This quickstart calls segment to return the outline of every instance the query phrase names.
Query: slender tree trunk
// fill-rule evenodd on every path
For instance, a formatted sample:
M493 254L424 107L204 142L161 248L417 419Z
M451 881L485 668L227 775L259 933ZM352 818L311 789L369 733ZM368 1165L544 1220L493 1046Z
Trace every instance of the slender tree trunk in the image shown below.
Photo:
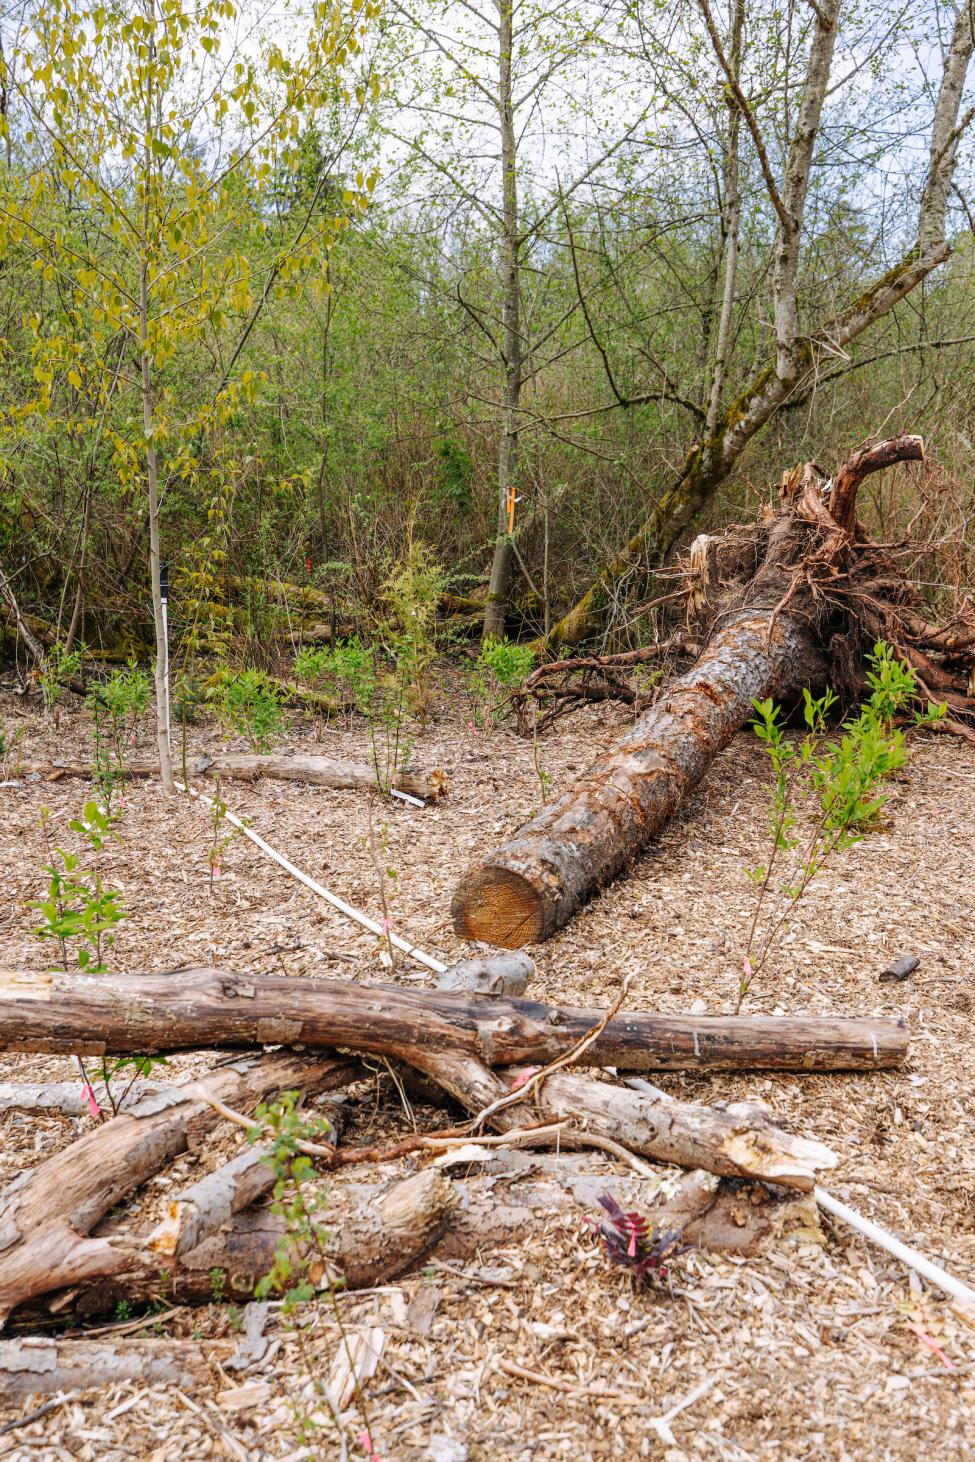
M728 102L729 114L728 134L724 172L723 229L723 264L721 280L721 301L714 350L704 432L706 441L712 441L716 431L727 371L736 285L741 208L739 143L741 116L739 107L733 93L729 90ZM737 78L744 32L745 0L737 0L732 25L730 56L733 72Z
M502 299L504 380L499 450L497 534L484 619L484 633L501 636L504 632L506 611L510 595L514 559L508 503L509 495L517 488L519 445L519 407L522 378L522 348L520 314L520 239L518 235L517 155L512 86L513 0L499 0L499 90L503 197L502 266Z
M148 139L153 127L153 94L151 78L146 80L146 143L144 158L140 275L139 332L143 421L146 449L151 587L155 645L154 685L156 718L156 734L161 782L165 793L175 792L172 768L165 686L166 658L167 651L162 606L159 485L157 449L154 434L154 401L151 352L149 337L149 274L151 251L150 228L150 205L153 161ZM146 11L151 22L154 15L150 6Z

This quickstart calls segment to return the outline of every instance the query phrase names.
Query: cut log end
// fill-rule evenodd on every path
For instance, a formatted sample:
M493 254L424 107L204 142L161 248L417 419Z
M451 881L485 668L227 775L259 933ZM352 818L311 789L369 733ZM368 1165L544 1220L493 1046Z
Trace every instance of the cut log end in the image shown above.
M486 943L503 949L515 949L544 939L552 930L544 927L545 905L534 884L509 868L486 864L471 870L457 888L451 905L455 931L460 938Z

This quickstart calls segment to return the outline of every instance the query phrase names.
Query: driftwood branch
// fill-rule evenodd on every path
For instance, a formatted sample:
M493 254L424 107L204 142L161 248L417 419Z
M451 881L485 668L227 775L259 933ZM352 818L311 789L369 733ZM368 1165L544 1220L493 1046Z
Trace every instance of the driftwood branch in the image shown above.
M357 1071L353 1062L339 1058L313 1057L286 1053L246 1059L216 1069L184 1091L177 1088L148 1097L137 1106L104 1123L32 1171L22 1172L0 1195L0 1321L4 1321L14 1307L33 1297L104 1271L106 1242L88 1237L98 1220L174 1157L197 1144L219 1119L205 1095L247 1109L272 1092L294 1088L318 1092L347 1082Z
M213 1380L215 1364L232 1353L232 1342L212 1340L205 1345L185 1340L155 1339L127 1339L123 1342L83 1338L65 1339L30 1338L0 1341L0 1397L5 1402L17 1401L31 1395L81 1391L131 1381L146 1386L164 1384L197 1389Z
M326 756L281 756L254 754L219 753L194 759L188 768L194 775L237 780L254 781L262 778L300 782L333 789L380 790L380 783L374 768L367 763L349 762ZM56 761L20 761L15 768L17 775L38 774L49 782L67 778L92 778L98 769L90 762ZM414 796L435 801L447 793L447 778L443 772L435 769L429 773L411 772L398 773L394 782L397 788ZM158 766L155 762L134 760L126 763L123 769L124 776L139 778L158 776Z
M57 973L0 971L0 1050L59 1052L98 1055L291 1044L405 1058L431 1051L473 1057L486 1065L543 1064L565 1054L600 1022L601 1012L507 998L323 979L301 980L273 975L238 975L220 969L192 968L148 975L107 975L85 981ZM908 1033L904 1023L883 1018L700 1016L624 1012L614 1017L587 1053L587 1062L635 1071L694 1069L801 1070L873 1070L900 1065L907 1051Z

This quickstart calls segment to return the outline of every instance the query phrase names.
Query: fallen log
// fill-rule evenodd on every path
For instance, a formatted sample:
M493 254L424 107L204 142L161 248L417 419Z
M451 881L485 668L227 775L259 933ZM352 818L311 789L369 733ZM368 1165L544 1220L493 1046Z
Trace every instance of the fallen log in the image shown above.
M268 1093L295 1088L318 1092L352 1080L357 1068L348 1060L284 1053L234 1062L213 1070L197 1082L147 1097L138 1105L105 1122L33 1170L23 1171L0 1195L0 1325L15 1305L83 1278L89 1263L101 1274L104 1243L88 1238L94 1226L108 1211L176 1156L194 1146L221 1119L207 1098L247 1110Z
M78 1080L67 1082L37 1083L0 1083L0 1112L14 1111L70 1117L88 1115L90 1107L88 1093ZM145 1098L178 1088L137 1079L127 1087L123 1085L117 1098L124 1096L123 1106L130 1108ZM111 1109L111 1104L103 1082L92 1081L92 1090L97 1104L103 1112Z
M919 436L903 436L856 451L828 484L812 464L785 477L779 514L753 530L758 570L710 606L711 638L692 670L672 683L615 747L499 847L467 868L451 901L457 935L512 949L550 936L636 857L703 777L717 755L753 713L754 699L789 699L805 687L815 690L831 679L839 693L854 694L861 674L859 646L883 637L914 666L922 693L943 700L946 675L953 708L975 712L975 701L965 701L965 678L932 662L927 650L940 647L935 626L923 646L911 641L902 621L905 613L917 617L919 597L855 522L856 491L865 476L897 462L923 460L923 442ZM739 529L734 552L743 561Z
M79 978L76 973L0 971L0 1050L91 1055L163 1052L194 1048L235 1049L274 1044L337 1048L412 1061L412 1054L432 1051L472 1056L490 1066L542 1064L565 1054L601 1020L601 1011L554 1006L536 1001L317 978L306 980L274 975L240 975L214 968L185 968L168 972ZM909 1036L904 1022L880 1018L659 1015L632 1011L615 1015L586 1054L587 1063L633 1071L731 1069L821 1071L884 1069L903 1063Z
M497 1130L510 1133L533 1120L570 1122L553 1140L568 1148L605 1141L658 1161L721 1176L756 1179L811 1193L818 1172L836 1166L836 1155L822 1143L783 1131L755 1104L732 1105L723 1109L650 1096L610 1083L560 1071L548 1076L523 1100L495 1112L486 1119ZM429 1052L413 1059L422 1073L436 1081L472 1114L480 1114L513 1090L475 1059Z
M231 1218L200 1243L184 1253L159 1252L141 1237L120 1233L88 1240L86 1261L71 1277L70 1254L61 1270L58 1296L46 1291L45 1311L87 1318L110 1312L121 1298L132 1304L149 1304L164 1297L168 1303L206 1303L252 1299L256 1283L270 1272L283 1239L289 1238L287 1218L270 1210L251 1207ZM391 1184L354 1185L329 1190L327 1233L320 1247L291 1238L290 1251L293 1268L321 1290L331 1284L360 1289L389 1282L423 1263L445 1234L457 1201L449 1178L431 1166Z
M266 1146L248 1147L230 1161L167 1201L164 1219L146 1240L146 1247L156 1255L168 1258L178 1258L190 1251L273 1188L277 1175L271 1158L273 1151Z
M193 759L189 769L195 774L235 780L254 781L262 778L300 782L333 789L380 790L381 785L374 768L367 763L348 762L326 756L287 756L252 754L219 753ZM66 778L92 778L98 770L92 763L53 760L49 761L20 761L15 768L15 775L39 775L49 782ZM443 771L436 769L429 773L400 772L394 781L397 788L414 796L429 800L438 800L447 793L447 779ZM125 763L122 774L134 778L158 776L158 765L152 761L133 760Z
M158 1339L127 1339L123 1342L97 1339L57 1339L31 1338L0 1341L0 1401L17 1401L31 1395L81 1391L131 1381L147 1386L165 1384L194 1389L212 1382L218 1361L231 1355L234 1347L229 1341L211 1341L204 1344L186 1340Z

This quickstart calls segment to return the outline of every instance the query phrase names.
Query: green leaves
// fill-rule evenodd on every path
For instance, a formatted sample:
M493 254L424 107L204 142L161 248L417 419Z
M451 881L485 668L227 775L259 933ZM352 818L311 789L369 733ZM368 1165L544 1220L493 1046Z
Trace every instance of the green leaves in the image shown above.
M829 688L817 699L806 689L803 693L804 736L788 739L783 730L781 709L770 699L752 702L756 715L751 727L768 752L775 778L768 819L771 848L768 862L745 871L758 893L743 964L745 972L739 987L738 1009L755 976L762 970L790 914L828 858L857 844L877 820L886 801L883 786L906 761L905 735L898 725L918 696L918 685L909 667L898 661L889 645L878 641L869 657L865 680L868 693L857 715L844 723L838 740L828 740L828 721L838 697ZM930 706L913 716L917 724L930 724L945 714L946 708ZM775 887L773 880L781 865L784 880ZM759 928L762 912L766 913L764 928ZM793 855L783 866L781 855Z

